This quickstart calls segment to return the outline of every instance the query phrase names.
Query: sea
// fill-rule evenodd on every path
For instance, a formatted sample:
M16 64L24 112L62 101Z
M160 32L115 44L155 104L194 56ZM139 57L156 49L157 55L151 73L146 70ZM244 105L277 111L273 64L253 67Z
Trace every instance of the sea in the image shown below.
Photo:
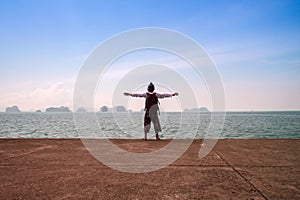
M144 138L143 124L144 112L107 113L51 113L45 112L37 113L23 112L21 113L0 113L0 138L113 138L136 139ZM224 116L217 113L199 113L177 112L170 112L160 113L160 119L162 131L160 133L160 138L206 138L210 137L219 138L300 138L300 111L275 111L273 112L227 112ZM152 126L148 138L154 138L155 134ZM217 118L213 123L211 122Z

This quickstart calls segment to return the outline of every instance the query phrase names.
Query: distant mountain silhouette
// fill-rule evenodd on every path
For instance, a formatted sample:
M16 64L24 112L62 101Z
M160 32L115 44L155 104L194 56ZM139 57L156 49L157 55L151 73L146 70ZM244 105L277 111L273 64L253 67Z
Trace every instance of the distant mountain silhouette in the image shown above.
M102 112L125 112L127 111L126 107L119 105L117 106L116 106L112 108L110 108L106 106L102 106L99 111Z
M108 112L108 107L107 106L103 106L100 108L100 112Z
M7 107L5 111L6 112L11 112L16 113L17 112L21 112L19 108L17 107L19 106L13 106L11 107Z
M123 106L117 106L113 108L115 112L126 112L126 108Z
M71 112L71 111L68 107L62 106L58 107L50 107L46 109L46 112Z

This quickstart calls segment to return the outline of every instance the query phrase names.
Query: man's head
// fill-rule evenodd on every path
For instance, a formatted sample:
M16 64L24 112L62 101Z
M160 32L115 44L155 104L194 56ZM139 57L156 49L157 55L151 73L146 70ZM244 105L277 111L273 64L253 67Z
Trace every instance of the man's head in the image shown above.
M147 89L149 93L150 91L152 93L155 89L155 87L151 81L150 84L149 84Z

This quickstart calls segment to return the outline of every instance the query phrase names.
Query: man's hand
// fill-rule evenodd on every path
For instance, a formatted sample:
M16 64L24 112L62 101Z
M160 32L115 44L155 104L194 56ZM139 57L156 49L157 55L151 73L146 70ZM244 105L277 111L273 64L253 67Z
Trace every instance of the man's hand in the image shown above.
M131 96L131 94L126 92L122 93L126 96Z
M178 96L178 93L177 92L172 95L174 96Z

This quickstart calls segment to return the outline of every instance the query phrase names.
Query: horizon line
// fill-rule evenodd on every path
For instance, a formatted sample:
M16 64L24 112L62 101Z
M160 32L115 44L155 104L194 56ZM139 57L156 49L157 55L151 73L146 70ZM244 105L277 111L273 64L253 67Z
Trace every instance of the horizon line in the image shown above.
M178 113L182 112L189 113L198 113L196 112L203 113L207 113L226 112L250 112L248 113L255 112L300 112L300 109L290 109L288 110L233 110L215 111L184 111L186 110L178 111L161 111L161 113ZM0 113L11 113L15 114L20 113L127 113L129 112L136 113L145 112L143 111L128 110L124 111L110 111L106 112L96 111L88 111L82 112L74 111L64 112L58 111L54 112L48 111L43 111L39 112L35 111L28 111L12 112L0 111Z

